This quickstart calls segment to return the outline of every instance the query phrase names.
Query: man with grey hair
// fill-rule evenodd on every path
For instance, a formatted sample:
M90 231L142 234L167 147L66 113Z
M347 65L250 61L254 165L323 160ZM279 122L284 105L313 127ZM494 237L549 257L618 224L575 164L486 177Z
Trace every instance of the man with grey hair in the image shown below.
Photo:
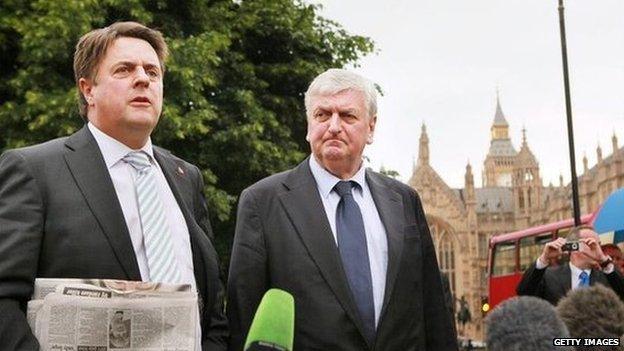
M265 178L241 193L229 275L227 312L231 323L231 350L240 350L262 296L269 288L280 288L292 294L296 300L294 350L457 350L456 337L451 319L446 308L439 270L431 237L419 197L413 189L406 185L365 168L362 159L364 147L372 142L377 120L376 89L370 81L357 74L341 69L330 69L314 79L305 95L307 118L307 138L313 154L293 169Z
M553 338L564 338L569 337L569 332L564 323L558 316L554 307L544 300L535 297L521 296L507 300L493 310L486 319L486 342L488 351L515 351L530 350L534 351L561 350L573 350L569 348L559 346L555 347L553 343Z

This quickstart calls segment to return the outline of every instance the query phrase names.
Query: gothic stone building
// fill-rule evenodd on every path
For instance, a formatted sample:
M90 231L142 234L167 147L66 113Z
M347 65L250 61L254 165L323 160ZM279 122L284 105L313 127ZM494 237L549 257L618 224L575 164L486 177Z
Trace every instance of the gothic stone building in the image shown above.
M491 236L522 229L536 225L565 219L571 217L571 186L563 183L561 176L558 186L543 186L536 157L530 150L524 129L520 151L516 150L509 136L509 127L497 97L496 110L492 126L490 147L485 159L481 188L475 187L471 164L466 165L464 189L451 189L430 164L429 141L424 124L420 138L418 159L408 184L417 190L421 197L434 241L441 270L448 274L452 293L456 299L463 297L467 299L472 319L459 333L464 336L483 341L484 330L481 308L481 298L487 295L487 269L488 241ZM601 147L597 148L597 164L589 169L587 157L583 158L584 173L579 177L580 204L582 213L594 212L610 193L624 185L624 148L619 148L615 133L612 138L612 153L603 159Z

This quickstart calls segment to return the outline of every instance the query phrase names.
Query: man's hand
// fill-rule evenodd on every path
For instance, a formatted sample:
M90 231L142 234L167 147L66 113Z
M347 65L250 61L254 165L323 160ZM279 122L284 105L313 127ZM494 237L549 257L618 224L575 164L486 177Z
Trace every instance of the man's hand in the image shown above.
M557 261L563 254L562 247L566 242L566 238L558 238L553 241L548 243L544 246L543 251L539 258L542 263L549 265Z
M589 258L593 261L594 265L598 265L610 258L602 251L600 244L597 239L592 237L588 238L581 238L578 240L586 245L588 249L581 249L580 252Z

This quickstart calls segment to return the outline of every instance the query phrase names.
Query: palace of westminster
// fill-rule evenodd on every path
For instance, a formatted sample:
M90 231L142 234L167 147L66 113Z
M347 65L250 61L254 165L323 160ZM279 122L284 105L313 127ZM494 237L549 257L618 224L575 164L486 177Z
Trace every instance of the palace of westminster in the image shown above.
M418 158L408 184L417 190L422 200L435 245L441 270L447 273L452 293L456 299L463 297L467 300L472 319L459 333L463 336L483 341L484 331L483 318L481 312L481 298L487 295L487 271L488 241L491 236L522 229L571 217L571 184L564 184L561 176L558 186L544 186L541 179L537 159L530 149L524 130L519 152L515 148L509 136L509 127L497 97L496 109L491 131L490 147L484 161L481 187L476 187L471 165L466 165L464 189L453 189L447 185L430 163L428 136L424 124L420 136ZM586 157L582 158L584 170L578 177L581 213L589 213L597 210L599 206L612 191L624 186L624 147L620 148L615 133L611 139L612 148L604 157L601 147L597 147L597 164L590 168Z

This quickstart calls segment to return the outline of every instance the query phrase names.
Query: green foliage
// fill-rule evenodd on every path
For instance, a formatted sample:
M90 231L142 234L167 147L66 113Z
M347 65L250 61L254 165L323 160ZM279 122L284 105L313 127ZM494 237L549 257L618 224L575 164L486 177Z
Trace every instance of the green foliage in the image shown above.
M217 237L217 245L226 263L233 229L236 199L242 190L262 177L292 167L308 153L303 95L310 81L327 68L357 63L358 58L372 51L374 45L368 38L351 35L337 24L317 16L318 7L294 0L174 0L3 0L0 10L0 150L32 144L73 133L83 125L77 106L77 94L72 71L73 49L79 37L90 30L121 20L133 20L161 30L165 36L171 52L165 77L165 101L160 123L153 136L155 143L198 165L202 170L206 184L205 191Z
M400 176L399 172L395 170L390 169L386 169L383 165L378 172L389 177L396 179Z

